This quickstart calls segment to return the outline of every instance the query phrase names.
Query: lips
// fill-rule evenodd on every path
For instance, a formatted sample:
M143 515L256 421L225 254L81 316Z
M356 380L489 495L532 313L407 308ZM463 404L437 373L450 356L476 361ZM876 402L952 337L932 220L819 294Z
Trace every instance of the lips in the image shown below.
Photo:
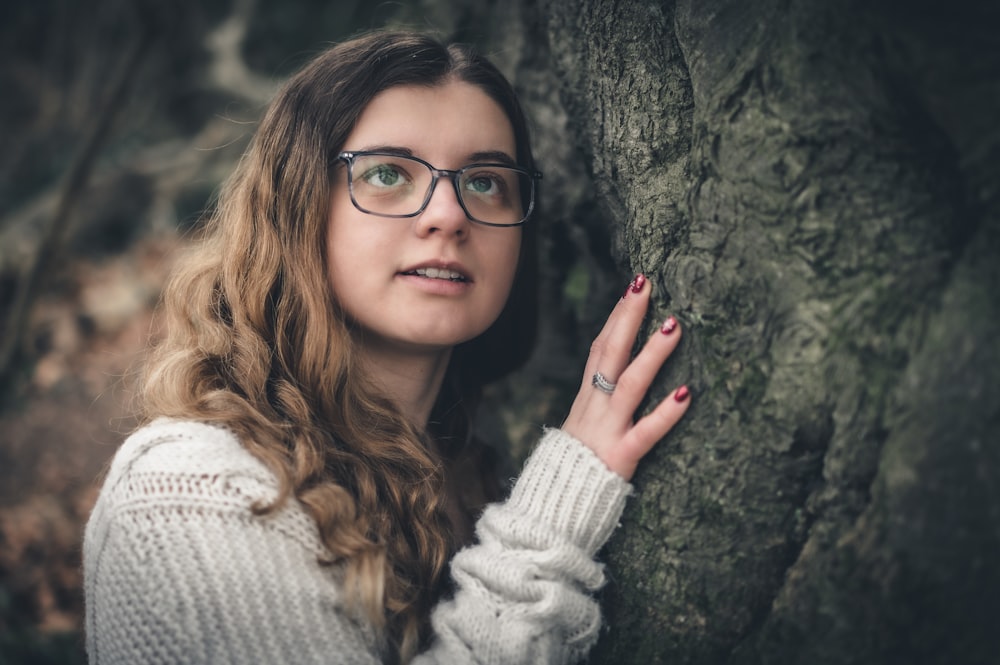
M456 271L433 268L422 268L403 274L413 274L433 279L445 279L451 281L467 281L464 276Z
M426 265L412 268L401 272L404 275L418 276L430 279L436 279L457 282L470 282L471 280L463 269L459 266L442 266Z

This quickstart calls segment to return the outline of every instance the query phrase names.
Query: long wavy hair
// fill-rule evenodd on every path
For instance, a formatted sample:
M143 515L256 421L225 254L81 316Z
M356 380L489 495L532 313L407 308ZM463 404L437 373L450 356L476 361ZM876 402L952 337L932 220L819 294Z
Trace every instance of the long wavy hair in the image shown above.
M443 44L427 36L405 32L381 32L363 36L324 51L284 85L271 104L240 164L223 188L204 235L168 283L161 308L167 333L148 358L142 397L145 417L169 416L221 423L235 432L245 447L273 471L281 488L276 502L256 508L261 515L274 511L294 496L314 519L330 557L322 563L341 565L348 604L375 625L394 660L408 661L429 638L429 613L446 586L445 568L456 546L445 507L445 470L471 447L472 418L484 385L522 365L533 347L536 324L536 221L523 226L521 252L511 295L497 321L484 334L455 348L426 432L405 421L396 405L381 396L360 368L347 321L335 300L326 275L325 238L336 158L361 113L377 94L396 85L437 85L456 79L479 87L502 107L513 127L519 165L534 170L526 121L510 84L492 64L466 46Z

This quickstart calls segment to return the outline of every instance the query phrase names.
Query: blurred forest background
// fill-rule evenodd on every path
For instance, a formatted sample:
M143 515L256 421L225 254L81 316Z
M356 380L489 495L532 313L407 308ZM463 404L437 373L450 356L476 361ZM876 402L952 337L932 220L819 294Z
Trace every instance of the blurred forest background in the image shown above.
M174 260L211 205L215 191L239 158L267 101L282 79L327 45L363 30L399 24L469 41L477 39L469 17L450 10L436 12L412 1L370 2L359 0L183 0L167 2L124 0L12 0L0 7L0 280L0 663L83 663L80 540L102 470L125 435L135 426L131 387L144 348L155 333L153 314L160 290ZM546 405L535 401L537 417L508 431L525 437L546 418ZM499 411L486 426L500 440L508 437ZM571 373L548 383L567 394L577 378Z

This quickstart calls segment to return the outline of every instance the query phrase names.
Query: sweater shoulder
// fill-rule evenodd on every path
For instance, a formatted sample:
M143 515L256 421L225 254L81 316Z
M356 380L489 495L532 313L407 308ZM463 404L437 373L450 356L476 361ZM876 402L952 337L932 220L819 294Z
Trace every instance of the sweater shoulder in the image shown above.
M236 472L265 477L274 477L265 465L247 451L233 432L225 427L202 422L170 419L158 419L134 432L121 446L112 465L112 475L116 465L127 465L131 470L139 472L153 470L168 472L227 473Z
M276 476L244 447L235 434L226 428L201 422L159 419L137 430L120 447L113 460L87 527L87 540L100 542L114 523L138 519L138 514L151 523L181 515L192 525L211 515L216 519L241 523L258 522L269 530L294 540L318 557L329 556L321 542L315 522L295 498L291 497L276 510L260 516L257 509L273 504L279 493L279 484Z
M274 474L242 445L234 433L223 427L202 422L159 419L139 429L126 440L116 454L105 482L105 490L114 492L123 500L134 499L151 500L168 497L176 500L222 498L248 505L273 500L278 494L278 481Z
M325 565L332 557L321 541L316 523L294 496L264 514L253 508L270 503L279 491L276 477L227 429L202 423L158 420L138 430L120 446L87 525L83 545L88 647L91 662L288 662L317 662L339 649L346 662L373 662L379 643L375 630L355 621L343 602L341 567Z

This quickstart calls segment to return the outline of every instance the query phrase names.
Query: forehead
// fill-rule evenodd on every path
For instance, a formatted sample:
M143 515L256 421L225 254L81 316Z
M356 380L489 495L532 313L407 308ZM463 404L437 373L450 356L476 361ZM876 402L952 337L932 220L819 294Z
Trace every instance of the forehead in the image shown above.
M501 151L516 159L516 148L511 123L500 106L480 88L461 81L450 81L436 86L403 85L387 89L376 96L364 109L347 140L343 149L355 151L384 147L402 147L444 169L476 153Z

